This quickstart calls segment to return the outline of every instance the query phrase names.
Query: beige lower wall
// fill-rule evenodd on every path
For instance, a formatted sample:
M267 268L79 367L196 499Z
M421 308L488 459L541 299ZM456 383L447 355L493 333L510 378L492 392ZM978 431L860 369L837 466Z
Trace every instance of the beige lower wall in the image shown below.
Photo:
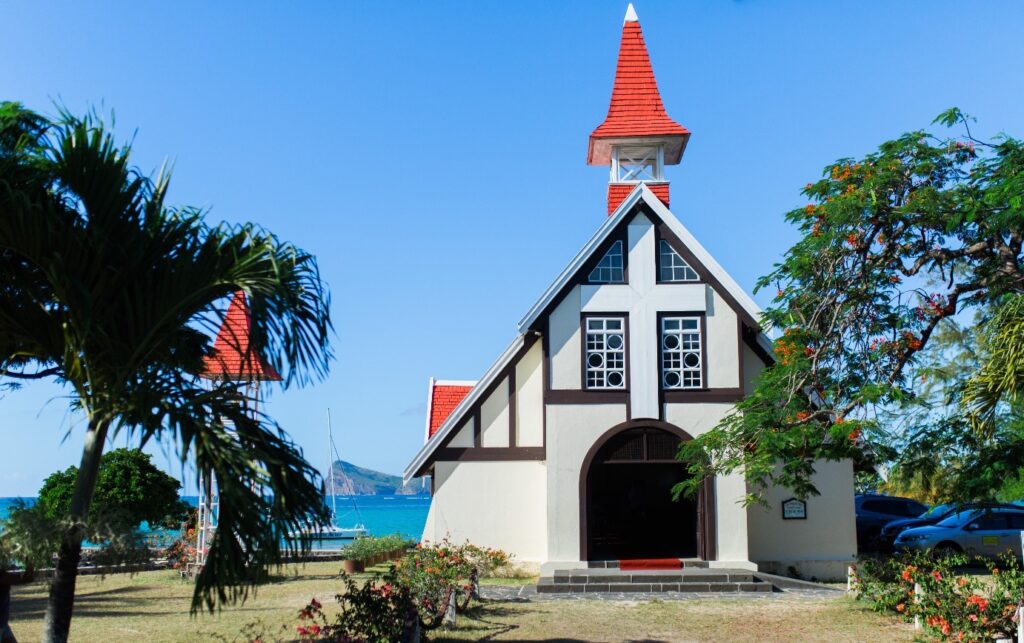
M816 462L813 482L821 495L807 498L807 518L788 520L782 518L781 502L793 496L787 489L775 488L766 491L767 508L754 506L747 509L747 519L750 529L749 541L750 557L764 571L787 574L794 572L805 578L829 579L845 577L846 566L855 559L857 550L854 504L854 474L851 460L837 462Z
M436 462L434 493L422 540L436 542L448 536L459 543L468 540L476 545L498 548L514 555L516 562L537 563L547 560L546 541L547 528L546 493L546 467L542 461L520 461L516 462Z
M547 543L548 561L560 562L571 561L580 561L580 479L583 462L587 453L601 435L616 425L626 421L626 411L624 403L604 405L549 405L546 410L547 414L548 501L547 505L548 525Z
M746 485L741 473L734 473L727 476L720 476L715 480L716 534L716 556L719 561L736 561L740 562L749 560L748 551L748 518L746 509L741 504L746 492ZM666 404L664 410L666 421L682 429L695 438L715 427L727 413L733 409L733 405L728 403L693 403L689 404Z

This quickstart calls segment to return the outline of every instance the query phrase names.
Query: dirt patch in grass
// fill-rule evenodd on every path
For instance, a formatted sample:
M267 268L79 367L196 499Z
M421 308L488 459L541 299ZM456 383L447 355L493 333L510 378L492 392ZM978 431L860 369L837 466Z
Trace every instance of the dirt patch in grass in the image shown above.
M775 598L771 599L716 599L685 601L610 602L606 601L550 601L531 603L489 602L479 606L460 620L455 631L433 633L436 641L476 640L521 641L823 641L913 641L913 630L902 622L873 613L863 605L848 599Z
M770 599L713 598L687 601L610 602L606 601L486 601L460 616L457 630L431 632L431 640L570 641L911 641L914 632L903 622L870 612L863 604L846 599L814 599L784 596ZM312 596L320 599L329 613L334 605L333 595L340 589L338 562L286 566L243 604L212 614L188 615L193 585L169 571L81 578L71 633L71 641L141 641L167 642L241 640L243 628L257 622L264 632L283 637L293 635L298 612ZM12 626L20 641L40 640L47 587L43 582L13 589ZM521 578L505 584L528 582Z

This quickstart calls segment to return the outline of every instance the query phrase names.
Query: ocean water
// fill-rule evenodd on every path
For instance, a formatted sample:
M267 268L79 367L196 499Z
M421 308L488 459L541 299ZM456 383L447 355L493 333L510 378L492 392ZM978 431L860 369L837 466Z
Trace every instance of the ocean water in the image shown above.
M352 527L358 524L364 525L371 535L380 536L397 533L409 538L418 540L422 533L430 504L430 496L339 496L335 497L337 512L335 523L341 527ZM34 503L34 498L8 498L0 498L0 519L5 518L10 507L20 500L29 504ZM314 548L336 549L342 546L345 541L329 541L322 543L315 543ZM147 530L143 530L157 539L164 540L175 535L162 530ZM195 507L199 499L194 496L187 496L182 498Z

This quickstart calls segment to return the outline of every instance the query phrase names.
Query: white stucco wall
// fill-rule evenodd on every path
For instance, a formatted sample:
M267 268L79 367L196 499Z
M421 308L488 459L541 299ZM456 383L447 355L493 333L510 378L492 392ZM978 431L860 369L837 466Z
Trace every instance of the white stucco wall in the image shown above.
M547 509L546 494L547 477L545 463L538 461L520 462L439 462L435 464L434 494L423 535L424 541L439 541L448 535L460 542L467 539L476 545L499 548L514 555L517 562L538 563L546 560Z
M581 373L582 363L580 321L580 287L576 285L554 309L548 319L549 346L550 354L549 366L550 387L555 390L572 389L579 390L582 386Z
M517 446L530 447L543 446L543 423L544 419L543 390L543 350L541 341L536 341L515 366L516 379L516 436Z
M480 409L481 435L481 447L509 447L509 441L508 377L501 380L493 391L482 403Z
M474 447L475 420L471 417L462 424L457 430L455 435L448 445L453 448L459 448Z
M609 429L626 420L625 404L604 405L548 405L547 410L548 431L547 446L547 523L549 528L547 535L548 562L580 562L580 479L583 461L587 453L599 437Z
M740 386L738 358L739 354L738 335L738 321L736 313L719 294L710 287L707 288L708 307L706 313L707 343L706 347L708 384L708 388L736 388Z
M750 528L750 557L764 571L788 573L791 566L802 576L823 579L842 578L845 574L846 566L855 559L857 550L854 505L854 476L851 460L837 462L815 461L816 474L812 479L821 495L807 498L807 520L786 520L782 518L781 502L793 496L787 489L775 488L766 491L767 508L752 506L747 511Z

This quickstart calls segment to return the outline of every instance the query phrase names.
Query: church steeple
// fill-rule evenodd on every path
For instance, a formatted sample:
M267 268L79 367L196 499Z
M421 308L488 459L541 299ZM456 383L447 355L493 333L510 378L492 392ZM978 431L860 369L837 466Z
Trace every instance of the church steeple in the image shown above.
M587 164L610 166L611 174L608 190L608 213L612 212L638 183L645 183L667 205L669 201L669 185L663 174L664 166L679 163L690 134L688 130L671 119L667 114L660 96L636 12L630 3L625 16L613 89L607 118L590 135Z

